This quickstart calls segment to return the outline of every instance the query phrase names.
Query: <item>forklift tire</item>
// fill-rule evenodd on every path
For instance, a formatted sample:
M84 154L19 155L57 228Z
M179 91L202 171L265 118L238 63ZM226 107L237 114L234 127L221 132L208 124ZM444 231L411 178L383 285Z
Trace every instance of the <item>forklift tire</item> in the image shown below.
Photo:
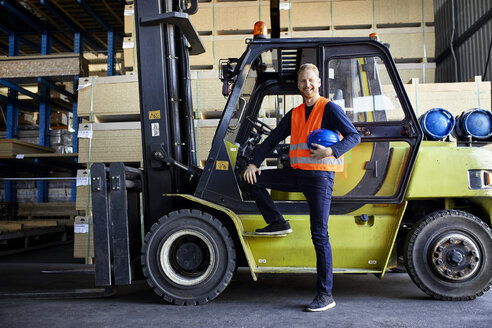
M489 290L492 283L492 231L487 224L475 216L464 211L452 210L442 210L430 214L425 217L410 230L407 236L404 248L405 266L410 277L419 288L432 297L436 299L453 301L472 300Z
M146 234L142 250L142 260L143 272L149 284L157 294L167 301L179 305L190 305L203 304L217 297L226 287L232 279L236 266L236 255L233 241L227 229L220 221L209 214L201 211L190 209L184 209L167 214L151 227L150 232Z

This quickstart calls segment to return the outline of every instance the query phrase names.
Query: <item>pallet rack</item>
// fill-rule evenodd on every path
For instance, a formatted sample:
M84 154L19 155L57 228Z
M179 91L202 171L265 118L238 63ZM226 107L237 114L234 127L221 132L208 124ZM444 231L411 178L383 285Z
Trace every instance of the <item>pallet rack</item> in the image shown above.
M17 194L16 187L19 179L29 179L37 190L36 200L40 203L47 203L51 200L48 190L54 182L49 179L68 180L72 188L67 200L72 203L73 210L63 212L73 218L75 211L76 183L75 176L79 165L77 135L79 123L77 99L79 77L89 76L89 62L83 57L84 53L92 53L100 62L99 55L105 55L107 75L116 75L118 58L116 49L121 49L123 37L123 12L126 0L42 0L38 1L28 0L19 1L3 0L0 4L0 103L2 114L0 118L4 136L3 143L11 147L19 147L20 114L27 113L31 116L38 116L37 128L34 133L37 145L27 145L21 152L15 151L0 156L1 177L4 188L2 194L2 204L15 203ZM52 132L60 128L67 128L72 134L72 154L53 153L50 149L50 139L56 138ZM19 235L10 231L8 241ZM72 120L63 120L72 114ZM19 208L15 213L22 212Z

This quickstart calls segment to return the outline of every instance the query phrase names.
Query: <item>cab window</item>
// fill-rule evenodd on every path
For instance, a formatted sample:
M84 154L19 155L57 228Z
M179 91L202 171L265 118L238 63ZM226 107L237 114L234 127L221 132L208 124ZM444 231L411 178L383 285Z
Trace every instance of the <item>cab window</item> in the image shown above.
M328 97L345 109L347 116L354 122L371 122L394 121L402 121L405 116L396 92L386 70L383 60L378 57L359 57L357 58L336 58L329 60L327 74L327 79L329 86L329 93Z

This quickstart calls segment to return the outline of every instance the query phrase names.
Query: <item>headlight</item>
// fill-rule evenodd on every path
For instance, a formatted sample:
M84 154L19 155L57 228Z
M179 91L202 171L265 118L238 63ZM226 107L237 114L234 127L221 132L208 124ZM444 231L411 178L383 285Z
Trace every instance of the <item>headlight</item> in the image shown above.
M492 189L492 170L469 170L468 173L469 173L468 178L469 176L469 189Z

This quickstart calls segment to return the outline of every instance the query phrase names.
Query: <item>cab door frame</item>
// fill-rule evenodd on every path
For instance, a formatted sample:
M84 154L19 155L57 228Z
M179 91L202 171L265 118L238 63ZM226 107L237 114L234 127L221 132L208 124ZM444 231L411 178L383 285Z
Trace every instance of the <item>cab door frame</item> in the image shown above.
M342 46L328 43L320 45L318 54L320 59L320 76L322 80L322 93L328 96L330 84L328 62L333 59L367 57L380 57L384 62L387 71L406 117L401 121L353 122L361 137L361 142L374 142L382 147L374 152L371 161L383 171L389 154L383 145L392 141L404 141L410 146L408 155L399 185L395 193L389 196L376 196L365 193L366 187L379 182L375 180L372 172L367 172L353 191L360 191L350 193L344 196L333 196L332 203L338 208L343 207L347 209L355 204L376 203L397 204L402 202L405 196L409 180L413 170L423 135L416 116L388 48L379 42L368 40L364 42L359 42ZM377 167L367 169L379 169Z

